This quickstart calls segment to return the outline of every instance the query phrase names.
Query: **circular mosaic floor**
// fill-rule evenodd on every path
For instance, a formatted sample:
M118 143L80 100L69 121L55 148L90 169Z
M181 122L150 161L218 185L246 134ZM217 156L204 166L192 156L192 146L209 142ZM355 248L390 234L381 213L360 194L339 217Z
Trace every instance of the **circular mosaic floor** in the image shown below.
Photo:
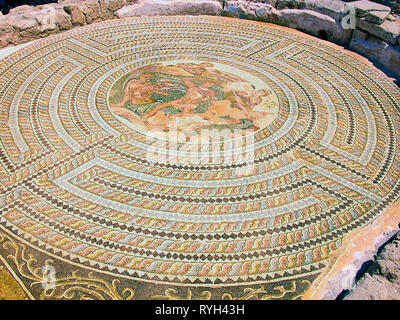
M1 192L0 231L1 265L11 269L34 298L278 298L298 299L326 266L332 253L341 247L343 238L349 233L370 223L397 200L399 195L399 164L400 91L387 79L361 60L315 39L268 25L224 18L190 17L143 17L111 21L80 28L36 42L10 55L0 62L0 184ZM47 291L42 289L49 279L54 279Z

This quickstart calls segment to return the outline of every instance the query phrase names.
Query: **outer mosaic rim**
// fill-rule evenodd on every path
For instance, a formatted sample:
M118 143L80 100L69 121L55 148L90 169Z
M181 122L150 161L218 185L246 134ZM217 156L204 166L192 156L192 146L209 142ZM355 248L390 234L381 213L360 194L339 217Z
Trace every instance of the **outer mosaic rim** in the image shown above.
M331 255L330 262L323 270L319 277L313 283L304 295L304 299L333 299L344 289L348 289L343 282L344 279L354 279L356 273L363 262L367 260L371 255L373 256L379 246L394 234L393 233L398 229L400 218L400 201L387 208L377 218L361 229L356 230L344 237L343 246ZM316 38L293 29L262 22L246 21L248 24L253 23L281 30L320 42L330 46L355 58L372 68L382 77L388 79L386 75L380 70L374 67L370 61L353 52L347 50L337 45ZM47 38L33 41L29 44L41 45L44 42L53 37L60 37L60 35L55 35ZM234 18L205 16L209 19L224 19L236 21L243 21ZM69 32L74 32L80 28L63 33L63 37L67 37ZM190 286L193 284L189 284L180 283L179 286ZM105 273L106 272L96 268L96 272ZM152 280L138 280L138 281L159 282ZM68 264L75 264L73 261L68 260ZM89 268L80 264L76 264L84 268ZM236 284L223 284L229 286L233 286ZM95 28L95 24L89 26ZM16 52L10 54L18 54L18 50ZM258 282L250 282L255 285ZM202 284L195 285L202 287ZM165 284L165 280L160 282ZM368 233L368 237L364 236ZM203 285L208 287L211 285ZM83 28L89 28L85 26Z

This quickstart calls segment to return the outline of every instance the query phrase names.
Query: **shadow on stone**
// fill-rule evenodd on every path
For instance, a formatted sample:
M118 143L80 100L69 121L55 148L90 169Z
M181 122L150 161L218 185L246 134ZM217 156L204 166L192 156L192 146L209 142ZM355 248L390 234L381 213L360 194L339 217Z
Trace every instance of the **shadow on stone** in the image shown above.
M356 282L360 280L363 275L367 272L374 261L373 260L369 260L365 262L364 262L361 267L358 271L356 275L355 280Z
M326 31L324 30L320 30L318 33L318 38L322 40L328 40L328 35Z
M349 294L349 290L345 289L347 290L343 290L338 296L335 300L342 300Z

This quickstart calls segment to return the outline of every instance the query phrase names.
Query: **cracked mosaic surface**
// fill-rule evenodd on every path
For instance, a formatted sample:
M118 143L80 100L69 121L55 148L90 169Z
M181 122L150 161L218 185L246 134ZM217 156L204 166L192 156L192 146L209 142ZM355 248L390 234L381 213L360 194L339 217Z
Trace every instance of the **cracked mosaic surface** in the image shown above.
M76 29L35 42L0 61L0 264L2 272L10 271L29 298L149 299L154 298L299 298L325 267L332 252L340 248L347 234L370 223L399 198L399 164L400 92L388 79L356 58L314 39L267 25L231 19L199 17L142 17L107 22ZM149 134L155 128L163 133L172 117L179 118L182 130L222 124L241 129L250 129L254 145L254 158L251 164L238 160L227 163L220 159L188 162L148 159L149 149L166 155L171 147L160 135ZM47 265L55 266L57 286L44 292L41 287Z

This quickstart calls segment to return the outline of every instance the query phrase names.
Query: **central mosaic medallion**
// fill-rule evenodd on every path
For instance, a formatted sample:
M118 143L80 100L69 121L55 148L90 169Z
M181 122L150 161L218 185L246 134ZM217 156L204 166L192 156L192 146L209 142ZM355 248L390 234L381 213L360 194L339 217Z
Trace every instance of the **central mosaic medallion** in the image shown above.
M137 299L177 298L247 299L299 299L327 269L349 235L363 231L399 199L400 177L400 91L388 79L357 58L317 40L269 25L233 19L189 16L185 17L148 17L114 20L79 28L35 42L6 57L0 64L0 264L35 298L67 299L74 298ZM54 285L44 291L41 285L48 270L54 270Z
M141 132L145 132L159 137L181 141L186 141L189 133L198 133L205 137L214 137L216 130L226 130L244 135L241 131L254 132L264 128L273 122L277 116L279 108L278 98L265 83L246 72L219 63L178 61L154 64L141 67L123 76L115 82L110 92L109 103L111 112L127 121Z

